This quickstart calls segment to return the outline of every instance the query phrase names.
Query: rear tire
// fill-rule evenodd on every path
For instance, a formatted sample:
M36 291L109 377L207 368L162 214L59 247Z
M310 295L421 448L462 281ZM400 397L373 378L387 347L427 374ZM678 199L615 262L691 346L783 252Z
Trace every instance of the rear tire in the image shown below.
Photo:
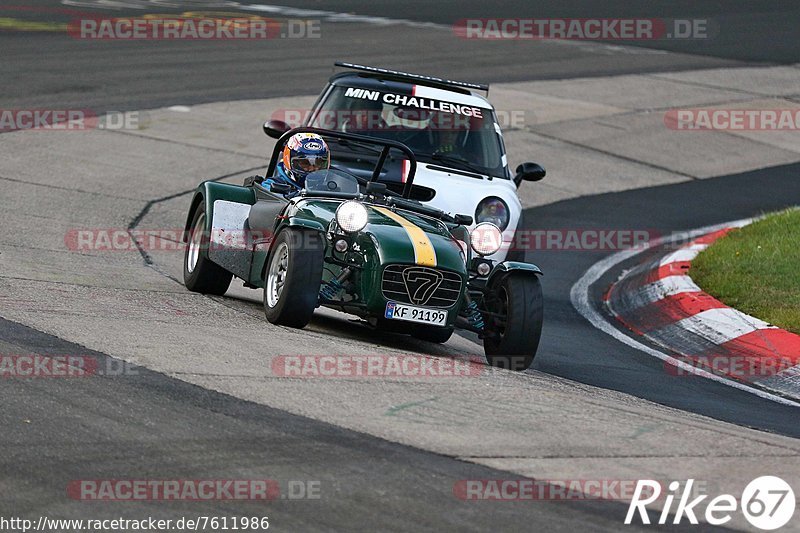
M537 351L541 335L543 319L543 299L541 285L538 278L532 275L511 273L493 284L490 289L492 296L487 296L487 311L506 315L505 321L486 316L484 346L487 362L492 366L520 371L525 370L531 366Z
M272 323L297 328L303 328L308 324L319 301L319 294L322 278L324 254L321 248L309 244L320 236L314 231L286 228L280 232L272 246L266 265L264 276L264 307L267 320Z
M191 228L184 257L184 267L183 271L185 286L191 291L205 294L218 295L225 294L234 275L210 260L207 256L210 238L205 229L205 206L202 201L196 209L192 221Z

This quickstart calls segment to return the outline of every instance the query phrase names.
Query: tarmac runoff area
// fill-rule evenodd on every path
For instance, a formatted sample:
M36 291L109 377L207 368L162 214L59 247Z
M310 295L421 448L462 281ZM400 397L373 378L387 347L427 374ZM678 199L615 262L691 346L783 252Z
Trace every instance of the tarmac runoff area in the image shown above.
M767 471L779 472L794 487L800 483L800 443L794 439L760 432L657 405L629 395L591 387L537 372L517 374L482 367L475 375L421 379L389 377L308 379L279 377L273 373L276 357L295 355L372 355L427 354L464 361L483 357L482 347L458 335L441 347L397 336L381 338L343 315L323 310L303 332L269 325L264 319L259 293L234 282L226 298L206 297L188 292L181 284L181 251L150 249L148 265L137 251L68 250L64 237L79 229L182 229L191 191L201 180L221 178L233 184L263 168L272 143L260 130L262 121L276 111L310 107L315 95L148 110L139 115L139 129L73 132L25 131L0 134L0 179L4 192L0 200L0 315L10 320L209 389L448 456L539 479L703 479L712 494L739 493L749 481ZM671 130L663 122L666 111L678 108L800 109L800 68L796 66L700 71L493 85L489 97L502 113L522 112L523 120L504 129L511 165L533 159L549 169L545 181L520 188L525 208L579 196L700 179L800 161L797 131L692 132ZM747 528L740 513L729 526Z

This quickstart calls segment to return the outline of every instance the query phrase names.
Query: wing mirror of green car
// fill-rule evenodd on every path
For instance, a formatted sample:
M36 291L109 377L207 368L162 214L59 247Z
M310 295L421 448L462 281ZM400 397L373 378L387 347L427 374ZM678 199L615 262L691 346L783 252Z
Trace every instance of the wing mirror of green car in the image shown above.
M469 215L457 214L454 217L455 223L460 225L467 226L472 225L473 221L473 217Z
M387 185L384 183L373 182L369 182L366 186L366 193L375 196L385 196L387 189Z
M284 195L294 190L293 187L287 184L279 183L270 183L270 192L278 194Z

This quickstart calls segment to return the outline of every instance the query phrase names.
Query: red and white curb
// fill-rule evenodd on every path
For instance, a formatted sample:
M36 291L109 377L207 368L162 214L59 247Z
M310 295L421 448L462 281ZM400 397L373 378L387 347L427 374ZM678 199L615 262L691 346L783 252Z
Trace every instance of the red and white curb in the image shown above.
M679 355L689 364L789 397L800 399L800 337L727 306L700 289L687 274L692 260L712 243L732 230L733 226L711 232L660 258L648 261L625 273L606 293L605 302L611 313L630 329L657 344ZM676 374L683 374L680 369L667 367Z
M614 316L635 333L666 349L664 353L627 335L611 324L590 301L589 288L613 267L642 253L642 249L619 252L595 264L572 288L571 299L577 310L595 326L624 343L663 360L667 371L674 375L698 375L785 404L800 406L795 400L800 400L800 337L729 307L702 291L687 274L691 261L712 242L732 229L750 223L749 219L679 234L651 243L649 248L664 247L666 253L649 259L624 273L605 294L604 303ZM668 245L676 242L688 243L676 249Z

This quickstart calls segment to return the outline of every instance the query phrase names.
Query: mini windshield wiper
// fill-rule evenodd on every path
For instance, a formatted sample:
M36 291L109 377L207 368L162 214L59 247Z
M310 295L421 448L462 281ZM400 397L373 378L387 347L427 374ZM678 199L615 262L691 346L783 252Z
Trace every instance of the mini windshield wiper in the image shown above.
M460 156L437 151L432 153L429 157L434 160L452 164L458 166L463 169L472 171L481 174L487 174L487 169L475 164Z

